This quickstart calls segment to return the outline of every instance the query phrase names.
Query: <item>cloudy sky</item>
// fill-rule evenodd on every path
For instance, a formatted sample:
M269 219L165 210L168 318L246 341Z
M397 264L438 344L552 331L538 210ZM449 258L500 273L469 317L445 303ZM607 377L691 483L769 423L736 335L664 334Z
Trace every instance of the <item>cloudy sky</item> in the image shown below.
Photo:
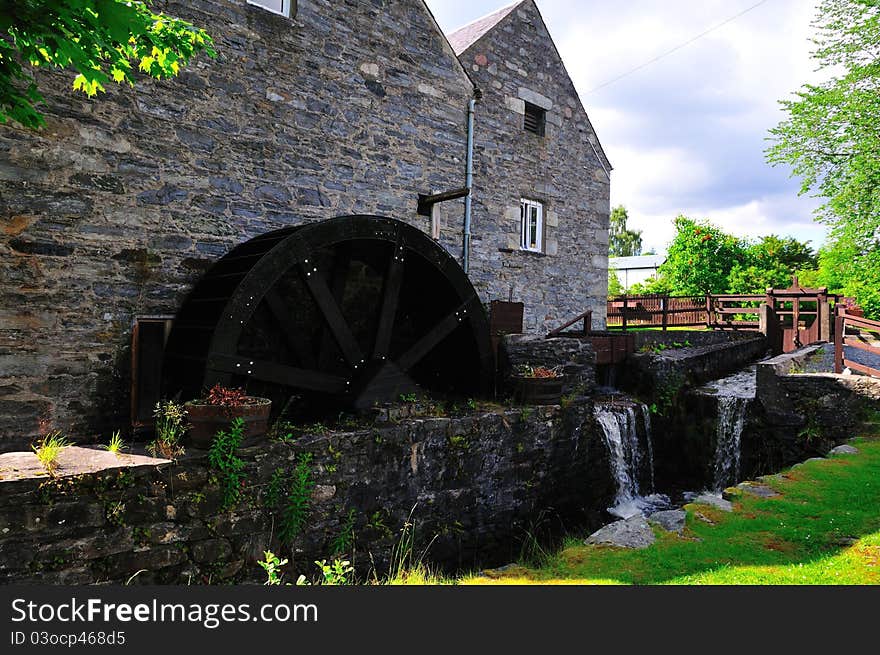
M680 213L696 218L706 218L737 235L751 237L772 233L810 240L814 247L822 244L825 230L811 219L818 200L798 196L799 185L785 167L772 168L764 162L767 132L784 117L777 103L816 76L810 54L815 0L766 0L738 18L653 63L616 81L607 83L756 5L760 0L536 0L612 164L612 206L623 203L629 211L630 227L643 230L644 247L662 252L672 236L672 219ZM506 0L427 0L443 29L448 32L510 3Z

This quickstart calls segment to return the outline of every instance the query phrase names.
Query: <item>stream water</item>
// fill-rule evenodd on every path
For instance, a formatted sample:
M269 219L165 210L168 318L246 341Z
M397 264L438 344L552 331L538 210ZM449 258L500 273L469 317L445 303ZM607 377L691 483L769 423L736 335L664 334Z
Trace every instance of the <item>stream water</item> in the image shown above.
M654 469L650 414L648 408L643 404L627 400L598 403L594 411L596 420L602 430L604 441L608 451L610 466L616 487L614 505L606 510L611 514L621 518L627 518L639 514L647 514L670 507L669 497L654 491Z
M712 483L712 491L718 492L729 486L738 482L740 477L741 440L749 408L756 396L756 368L752 366L733 375L714 381L704 386L701 391L708 395L714 395L717 399L716 448L714 460Z
M620 518L628 518L640 514L645 515L672 507L673 503L668 495L656 492L654 485L654 462L650 410L643 404L612 392L607 399L597 402L594 411L608 454L611 472L616 489L613 506L606 509L611 514ZM706 471L711 487L708 491L716 493L739 481L742 437L750 407L756 396L756 367L752 366L734 374L709 383L699 389L700 393L715 397L717 401L717 414L715 433L716 447L711 471ZM699 493L679 491L675 493L676 499L690 500Z

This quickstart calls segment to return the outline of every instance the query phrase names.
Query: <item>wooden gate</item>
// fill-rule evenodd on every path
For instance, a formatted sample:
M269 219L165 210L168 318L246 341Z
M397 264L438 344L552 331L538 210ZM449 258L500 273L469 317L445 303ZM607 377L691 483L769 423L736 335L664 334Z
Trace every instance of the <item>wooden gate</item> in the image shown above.
M803 346L823 341L830 341L831 337L832 314L829 295L826 288L812 289L800 287L796 275L789 289L768 289L765 302L768 309L769 319L766 327L768 339L775 352L790 352Z

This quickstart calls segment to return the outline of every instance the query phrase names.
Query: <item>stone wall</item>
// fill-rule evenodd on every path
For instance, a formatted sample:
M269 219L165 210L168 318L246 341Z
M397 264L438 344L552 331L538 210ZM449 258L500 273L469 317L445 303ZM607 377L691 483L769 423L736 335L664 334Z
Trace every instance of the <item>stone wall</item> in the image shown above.
M526 533L598 527L614 490L601 438L597 437L590 403L580 401L568 406L501 410L456 418L426 417L373 428L321 434L296 434L297 439L244 449L240 454L246 462L244 498L229 511L222 509L222 491L203 455L189 454L176 462L108 470L52 480L3 468L12 455L0 455L0 579L4 582L74 583L125 582L136 573L135 583L213 583L266 579L257 562L267 547L292 560L286 579L293 581L299 573L314 576L314 560L332 557L333 544L350 520L355 542L345 552L363 575L374 564L382 575L405 521L415 522L416 554L428 545L427 563L465 569L515 560ZM314 485L303 527L291 544L281 545L278 539L283 511L266 509L276 470L289 474L303 452L313 455L308 469Z
M521 301L525 304L524 331L545 333L588 309L593 311L593 327L605 328L607 285L608 227L610 207L608 163L580 100L533 0L525 1L459 56L482 94L476 110L475 234L472 244L472 277L476 286L490 299ZM540 200L545 208L545 246L543 254L520 250L520 199ZM543 137L522 129L526 100L546 109L546 133Z

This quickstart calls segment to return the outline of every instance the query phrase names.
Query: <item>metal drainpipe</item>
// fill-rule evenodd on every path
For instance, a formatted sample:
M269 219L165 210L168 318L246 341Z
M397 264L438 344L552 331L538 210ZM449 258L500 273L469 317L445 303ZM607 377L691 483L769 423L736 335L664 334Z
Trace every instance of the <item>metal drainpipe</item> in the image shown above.
M468 193L465 199L465 212L463 246L463 267L465 274L469 273L470 247L472 208L473 166L474 132L474 119L476 98L471 98L468 107L467 157L466 174L466 186Z

